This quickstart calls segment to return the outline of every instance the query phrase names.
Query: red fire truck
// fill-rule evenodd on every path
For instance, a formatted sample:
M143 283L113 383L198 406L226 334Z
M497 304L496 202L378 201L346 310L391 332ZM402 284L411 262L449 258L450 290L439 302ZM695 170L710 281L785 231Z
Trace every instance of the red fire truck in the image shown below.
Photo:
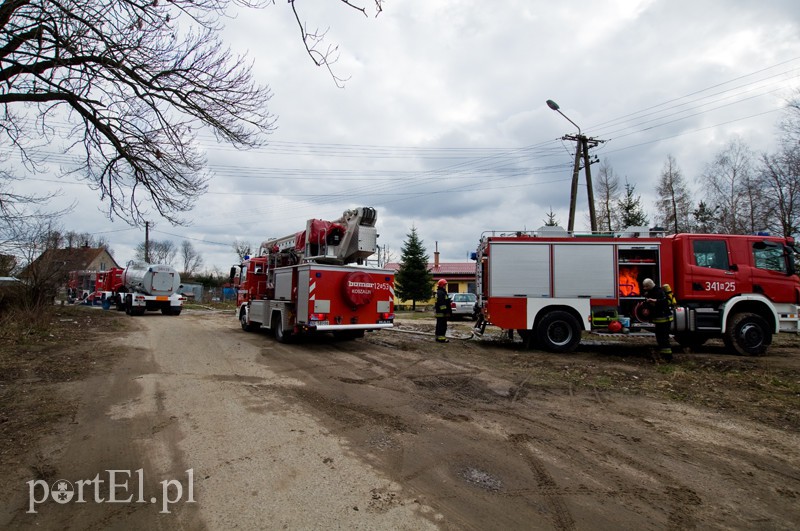
M253 331L263 327L271 330L278 341L286 342L293 336L331 331L336 337L347 339L362 337L366 331L393 327L394 314L394 275L392 271L363 267L364 260L375 252L377 243L376 213L373 208L363 207L346 211L341 218L333 222L314 219L307 221L305 230L282 238L268 240L262 243L258 256L249 258L231 269L231 282L237 289L237 316L244 331Z
M97 272L90 270L76 270L68 272L67 293L68 300L72 303L78 301L85 302L93 292L95 285Z
M122 275L125 269L117 268L111 268L111 269L97 272L96 276L95 291L94 295L96 299L103 300L112 298L122 285Z
M583 331L608 331L610 322L620 322L626 330L652 330L641 304L644 300L641 284L645 278L670 286L676 300L672 333L679 345L696 348L710 338L722 338L728 349L740 354L759 355L767 351L774 333L799 331L800 282L795 265L797 250L793 239L758 235L681 234L666 236L649 232L646 227L632 228L618 234L575 236L557 227L546 227L534 232L483 233L477 252L477 283L484 328L487 323L519 333L525 342L553 352L567 352L575 349Z

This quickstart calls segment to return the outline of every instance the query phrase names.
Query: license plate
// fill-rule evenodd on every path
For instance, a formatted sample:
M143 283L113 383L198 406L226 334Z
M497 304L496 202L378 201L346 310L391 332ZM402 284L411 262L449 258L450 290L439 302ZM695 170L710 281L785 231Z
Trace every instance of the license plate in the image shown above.
M329 325L329 321L314 321L313 323L317 326L327 326Z

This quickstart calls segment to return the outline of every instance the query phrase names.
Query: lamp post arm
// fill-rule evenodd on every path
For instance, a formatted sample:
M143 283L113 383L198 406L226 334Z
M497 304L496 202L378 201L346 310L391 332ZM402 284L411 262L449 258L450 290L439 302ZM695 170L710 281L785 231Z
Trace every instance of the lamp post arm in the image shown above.
M558 109L553 109L555 110L571 123L578 129L578 135L581 136L581 130L579 126Z

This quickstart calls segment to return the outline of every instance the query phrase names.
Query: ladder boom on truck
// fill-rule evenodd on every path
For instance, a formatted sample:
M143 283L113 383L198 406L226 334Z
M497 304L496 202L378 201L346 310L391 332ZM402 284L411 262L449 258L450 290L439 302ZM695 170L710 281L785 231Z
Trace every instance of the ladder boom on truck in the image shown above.
M484 233L475 256L477 261L476 277L483 323L518 332L526 343L554 352L567 352L576 349L583 331L608 332L610 323L618 322L617 330L653 330L653 325L648 321L642 282L647 277L659 285L669 285L674 293L675 303L672 333L681 346L698 347L711 338L721 338L729 349L739 354L758 355L765 353L777 332L800 332L800 283L795 266L796 247L793 239L760 235L690 234L668 235L651 234L646 227L631 228L618 234L573 235L562 229L547 227L533 232Z
M353 339L364 336L365 331L392 328L394 318L394 275L392 271L360 266L377 248L376 211L369 206L345 211L340 219L333 221L314 219L308 220L304 231L264 241L256 257L249 257L231 269L231 282L237 289L237 317L244 331L253 331L262 328L270 329L280 343L302 334L329 332L342 339Z

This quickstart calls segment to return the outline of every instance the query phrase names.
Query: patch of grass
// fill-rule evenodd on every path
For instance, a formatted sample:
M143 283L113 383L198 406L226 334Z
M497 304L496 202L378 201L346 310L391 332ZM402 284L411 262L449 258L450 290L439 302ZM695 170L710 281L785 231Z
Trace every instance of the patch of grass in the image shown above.
M115 358L114 341L103 341L104 336L112 339L131 324L126 315L85 306L53 306L34 312L19 312L4 315L0 335L0 461L11 465L37 444L40 437L50 431L54 423L74 415L77 407L77 401L64 399L58 387L60 383L84 378L109 365ZM37 477L46 478L51 472L45 459L36 459L31 466Z

